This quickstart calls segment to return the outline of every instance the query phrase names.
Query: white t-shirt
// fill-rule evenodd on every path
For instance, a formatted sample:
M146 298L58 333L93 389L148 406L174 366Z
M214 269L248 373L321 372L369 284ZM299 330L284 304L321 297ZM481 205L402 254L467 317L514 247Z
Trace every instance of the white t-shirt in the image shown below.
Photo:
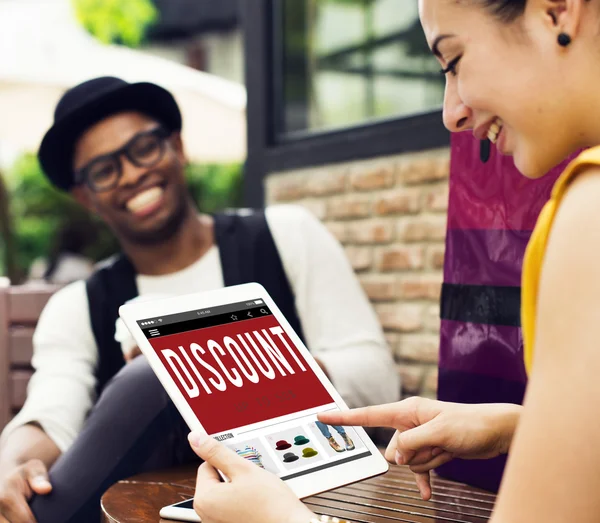
M324 226L306 210L298 206L282 205L266 209L266 218L295 297L295 302L307 344L314 356L320 359L327 369L335 386L350 407L355 407L397 401L400 391L399 381L393 360L376 316L355 275L341 247ZM41 316L34 335L34 352L32 362L35 372L29 384L27 400L23 408L4 430L0 440L17 427L30 422L37 422L63 452L71 445L84 425L85 419L96 399L95 391L98 351L91 327L85 281L78 281L67 286L52 296ZM137 275L138 295L173 295L217 289L224 286L218 248L214 246L199 260L181 271L163 276Z

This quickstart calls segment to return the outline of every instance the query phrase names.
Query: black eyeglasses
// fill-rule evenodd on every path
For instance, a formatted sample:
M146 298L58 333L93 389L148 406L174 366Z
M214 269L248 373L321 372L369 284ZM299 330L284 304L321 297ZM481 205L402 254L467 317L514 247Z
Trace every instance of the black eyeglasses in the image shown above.
M166 139L171 134L165 128L159 127L154 129L138 133L120 148L112 152L95 158L83 167L75 172L75 184L81 184L86 183L95 193L113 189L118 184L123 172L121 156L125 155L132 164L138 167L152 167L163 159L166 148Z

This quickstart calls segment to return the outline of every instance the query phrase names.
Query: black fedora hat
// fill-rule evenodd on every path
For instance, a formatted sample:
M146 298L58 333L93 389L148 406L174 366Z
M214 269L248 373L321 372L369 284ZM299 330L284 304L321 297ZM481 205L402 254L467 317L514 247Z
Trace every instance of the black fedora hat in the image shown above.
M82 83L68 90L58 102L54 115L54 123L43 138L38 154L38 158L43 169L50 181L60 189L69 190L74 184L71 161L75 142L87 128L107 117L123 111L137 111L154 118L170 131L180 131L182 124L181 114L173 96L166 89L151 83L129 83L116 77L99 77Z

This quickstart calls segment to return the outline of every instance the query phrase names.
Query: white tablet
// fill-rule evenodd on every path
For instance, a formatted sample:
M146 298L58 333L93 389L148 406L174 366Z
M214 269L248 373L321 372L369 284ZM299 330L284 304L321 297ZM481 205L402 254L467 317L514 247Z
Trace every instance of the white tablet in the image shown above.
M120 314L146 358L190 428L208 433L245 458L285 480L300 499L386 472L389 465L362 428L328 426L316 421L317 412L348 409L343 400L263 287L255 282L208 292L151 301L134 302L120 307ZM199 521L189 504L167 512L161 511L161 516Z

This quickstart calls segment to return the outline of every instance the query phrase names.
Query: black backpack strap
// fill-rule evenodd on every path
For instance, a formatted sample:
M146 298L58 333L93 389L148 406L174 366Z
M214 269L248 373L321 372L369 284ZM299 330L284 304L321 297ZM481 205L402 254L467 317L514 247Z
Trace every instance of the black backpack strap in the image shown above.
M107 383L125 364L120 344L114 338L116 321L119 316L119 307L126 302L136 297L138 293L135 269L129 260L123 255L119 255L94 273L86 282L86 286L92 330L95 338L98 350L98 362L96 372L98 395Z
M225 286L254 282L260 283L267 291L298 335L304 342L304 337L300 321L295 306L295 299L276 246L263 211L220 214L214 216L215 241L219 249L224 282Z

